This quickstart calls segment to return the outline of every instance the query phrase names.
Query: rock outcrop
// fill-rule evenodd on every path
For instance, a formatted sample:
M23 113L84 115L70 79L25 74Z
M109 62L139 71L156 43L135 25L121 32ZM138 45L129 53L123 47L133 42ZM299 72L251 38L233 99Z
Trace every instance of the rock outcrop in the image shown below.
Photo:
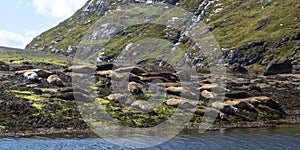
M292 64L290 60L283 60L285 61L272 62L267 66L265 70L264 75L274 75L279 74L292 73L293 69L293 68Z

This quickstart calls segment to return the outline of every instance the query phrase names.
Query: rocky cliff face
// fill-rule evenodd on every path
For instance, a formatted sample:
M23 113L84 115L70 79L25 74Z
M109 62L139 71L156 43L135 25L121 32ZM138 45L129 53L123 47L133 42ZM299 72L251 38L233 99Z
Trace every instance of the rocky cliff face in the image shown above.
M300 1L290 0L281 1L279 0L245 0L241 1L233 0L122 0L89 0L86 4L71 17L53 28L34 38L32 42L27 45L25 49L48 51L55 53L63 53L67 55L71 55L78 51L82 50L81 42L91 27L93 27L102 16L116 9L124 9L121 7L127 3L166 3L180 7L192 13L193 22L202 21L206 24L222 50L222 54L216 54L220 58L224 58L226 64L232 64L237 62L243 65L250 66L265 65L269 62L275 60L289 59L295 64L299 64L300 56ZM168 30L168 26L155 25L151 24L149 25L141 24L143 25L129 27L125 32L118 32L114 38L101 49L94 48L88 55L95 58L100 56L106 61L113 61L116 56L124 49L130 49L129 45L140 40L142 34L146 37L164 39L180 47L184 51L181 53L186 53L188 48L192 48L191 52L187 54L190 58L194 66L200 67L207 66L206 59L198 50L192 40L185 38L184 31Z

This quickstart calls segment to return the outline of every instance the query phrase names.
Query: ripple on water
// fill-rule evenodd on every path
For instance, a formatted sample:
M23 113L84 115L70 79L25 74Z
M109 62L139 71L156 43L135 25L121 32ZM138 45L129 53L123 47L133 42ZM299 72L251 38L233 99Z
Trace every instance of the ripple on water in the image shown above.
M146 150L160 150L158 149L167 150L183 150L216 149L300 149L300 130L299 126L293 130L284 128L268 129L255 129L237 130L233 130L222 132L210 132L202 134L193 134L189 133L181 134L169 141L160 145L150 148L146 148ZM123 148L116 145L110 143L102 139L91 139L93 138L85 139L69 139L29 138L21 138L17 139L11 138L4 138L0 140L0 150L46 150L99 150L130 150L130 148ZM151 139L154 140L162 140L160 139Z

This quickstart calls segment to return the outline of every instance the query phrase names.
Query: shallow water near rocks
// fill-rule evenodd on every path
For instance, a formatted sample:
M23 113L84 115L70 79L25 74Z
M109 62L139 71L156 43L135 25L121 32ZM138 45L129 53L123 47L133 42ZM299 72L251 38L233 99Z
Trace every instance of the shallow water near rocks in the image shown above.
M222 131L210 131L201 134L194 130L185 131L167 142L157 146L146 148L147 149L176 149L180 150L185 149L196 149L194 150L203 149L300 149L300 125L284 125L284 126L268 128L233 129ZM54 136L22 138L0 138L0 149L6 150L18 149L55 150L61 149L65 150L74 149L78 150L83 149L97 149L129 150L133 148L121 147L108 142L103 139L94 137L94 135L52 135ZM160 139L148 139L151 140L162 140Z

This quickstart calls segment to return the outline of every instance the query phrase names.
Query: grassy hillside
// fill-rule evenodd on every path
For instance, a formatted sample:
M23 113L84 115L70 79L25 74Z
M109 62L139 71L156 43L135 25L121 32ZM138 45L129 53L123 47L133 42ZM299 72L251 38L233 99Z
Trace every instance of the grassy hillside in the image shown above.
M292 59L296 64L300 58L299 48L300 44L300 1L290 0L280 1L282 0L219 0L214 2L205 0L169 0L168 3L174 3L179 2L178 6L192 12L196 15L200 15L202 20L209 26L215 38L220 46L224 51L224 55L229 63L239 62L245 65L250 65L255 66L260 65L264 65L268 62L275 59ZM114 10L122 3L118 1L90 0L83 8L79 10L70 18L61 23L55 27L43 33L26 46L27 49L33 50L37 49L61 53L63 52L74 53L81 40L90 27L98 20L99 16L103 15L108 10ZM108 49L112 49L112 45L116 46L117 50L110 51L106 50L107 55L113 55L121 49L125 47L128 41L123 38L119 37L120 41L115 40L114 42L107 45ZM151 28L151 26L140 26L139 30L145 29L151 31L151 36L161 36L163 29L158 30L156 25ZM233 54L229 56L231 51Z

